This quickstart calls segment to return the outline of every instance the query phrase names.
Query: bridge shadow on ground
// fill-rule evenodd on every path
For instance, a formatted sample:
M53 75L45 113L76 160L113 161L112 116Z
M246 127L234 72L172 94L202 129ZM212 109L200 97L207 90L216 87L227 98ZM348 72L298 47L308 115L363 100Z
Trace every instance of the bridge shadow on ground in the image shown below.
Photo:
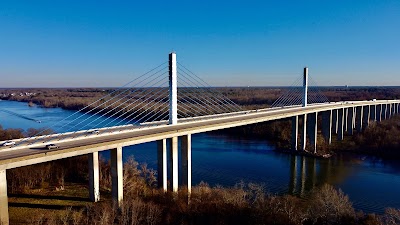
M71 196L54 196L44 195L26 194L9 194L9 197L22 198L35 199L39 199L58 200L75 201L84 202L90 202L90 198Z
M22 203L13 202L9 203L10 208L11 207L22 207L27 208L42 209L46 209L63 210L68 209L79 210L85 208L85 206L83 205L65 205L47 204L29 203Z

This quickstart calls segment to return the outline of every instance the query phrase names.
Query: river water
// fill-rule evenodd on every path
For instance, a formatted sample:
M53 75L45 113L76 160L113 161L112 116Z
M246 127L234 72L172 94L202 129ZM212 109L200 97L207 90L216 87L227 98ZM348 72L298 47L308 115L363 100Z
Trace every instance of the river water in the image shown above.
M377 158L364 156L336 156L329 159L318 159L301 156L294 156L274 151L274 146L264 140L254 139L235 139L227 135L203 133L192 135L192 181L194 186L202 181L214 185L219 184L225 186L232 186L242 181L263 184L268 192L278 194L284 194L288 193L307 198L309 192L324 183L329 183L340 189L349 196L356 209L366 212L382 213L386 207L400 208L400 166L400 161L385 161ZM25 130L29 128L38 128L50 126L75 113L75 111L64 110L59 108L52 108L48 109L37 107L28 107L27 103L4 101L0 101L0 124L5 128L21 128ZM156 143L147 143L124 148L123 156L125 160L132 156L140 163L146 163L150 168L157 169ZM56 127L57 131L63 131L68 127L62 127L60 122ZM103 152L103 157L108 158L108 152ZM88 118L83 115L80 119ZM95 116L90 119L99 118ZM80 123L78 119L75 123ZM36 122L39 119L41 123Z

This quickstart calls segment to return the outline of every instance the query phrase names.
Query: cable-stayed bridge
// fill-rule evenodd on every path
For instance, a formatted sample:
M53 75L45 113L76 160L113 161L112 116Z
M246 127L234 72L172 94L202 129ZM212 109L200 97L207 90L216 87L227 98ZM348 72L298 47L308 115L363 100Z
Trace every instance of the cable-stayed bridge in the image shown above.
M191 138L192 134L287 118L292 118L292 148L296 151L311 151L317 154L317 143L318 117L322 118L321 129L325 140L330 144L334 134L342 141L344 133L360 132L372 121L380 121L399 113L400 100L382 100L331 102L319 91L315 82L308 75L308 68L304 69L302 76L269 108L254 110L244 110L209 85L194 73L176 61L176 53L171 53L168 61L129 82L116 90L110 91L102 98L90 104L64 120L58 122L50 128L57 133L45 135L46 129L34 136L10 141L16 145L0 147L0 221L8 225L8 208L6 170L19 167L70 157L87 154L89 158L89 196L92 201L100 200L98 155L100 151L111 150L112 184L112 197L119 204L123 199L123 172L122 155L123 147L153 141L157 141L158 165L158 186L164 190L178 191L179 184L190 193L191 189ZM178 139L181 143L181 167L178 169ZM170 167L172 176L167 178L167 156L169 157ZM55 144L60 148L46 149L47 144ZM182 174L182 179L178 182L178 173ZM170 187L166 186L169 179Z

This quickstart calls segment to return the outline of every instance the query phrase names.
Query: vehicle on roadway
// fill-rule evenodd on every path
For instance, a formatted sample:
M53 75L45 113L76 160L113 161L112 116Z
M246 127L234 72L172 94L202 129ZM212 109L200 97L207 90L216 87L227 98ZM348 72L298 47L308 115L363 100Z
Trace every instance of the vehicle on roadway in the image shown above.
M57 149L60 147L58 145L54 144L49 144L45 146L47 147L46 148L50 150L51 149Z
M89 133L93 134L99 134L100 131L98 130L94 130Z
M2 146L12 146L16 144L14 141L7 141L3 143Z

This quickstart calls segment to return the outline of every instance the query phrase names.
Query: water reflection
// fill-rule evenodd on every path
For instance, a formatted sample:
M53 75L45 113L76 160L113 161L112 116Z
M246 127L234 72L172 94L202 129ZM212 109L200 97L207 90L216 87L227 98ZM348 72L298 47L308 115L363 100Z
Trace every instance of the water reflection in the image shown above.
M290 164L289 179L288 190L288 194L297 195L301 197L307 197L314 188L326 183L331 184L339 184L343 182L350 176L352 172L352 168L347 166L346 165L341 157L335 157L327 159L320 159L297 155L289 155ZM351 161L356 162L352 158Z

